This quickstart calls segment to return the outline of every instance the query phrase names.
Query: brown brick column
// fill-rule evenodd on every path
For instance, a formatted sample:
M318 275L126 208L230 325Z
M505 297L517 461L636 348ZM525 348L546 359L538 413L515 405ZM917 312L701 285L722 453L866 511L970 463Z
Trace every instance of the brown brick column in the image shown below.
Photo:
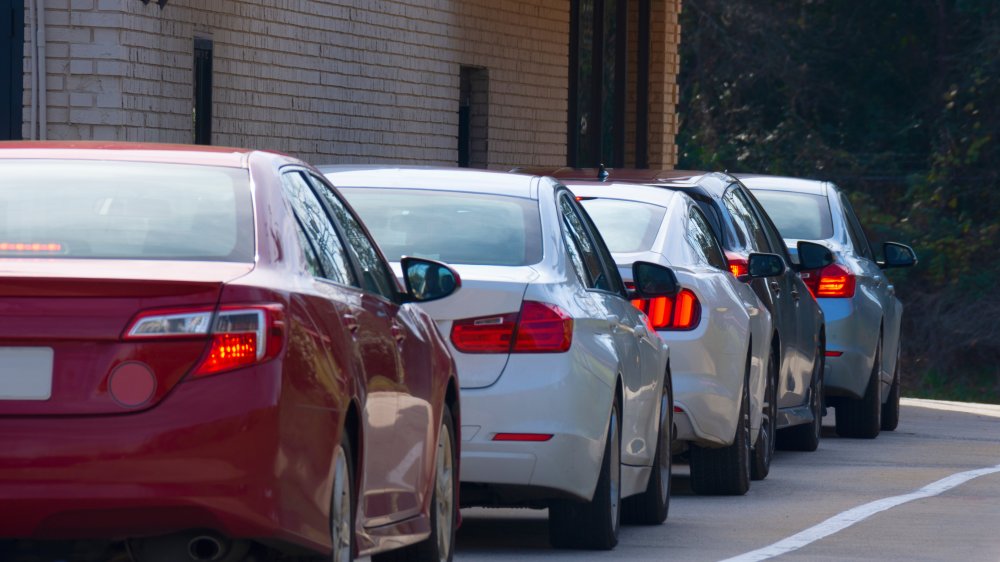
M650 168L672 169L677 163L677 148L675 139L678 127L676 108L678 100L679 45L681 32L678 18L681 8L682 0L653 0L651 8L651 31L649 121L649 138L648 155Z

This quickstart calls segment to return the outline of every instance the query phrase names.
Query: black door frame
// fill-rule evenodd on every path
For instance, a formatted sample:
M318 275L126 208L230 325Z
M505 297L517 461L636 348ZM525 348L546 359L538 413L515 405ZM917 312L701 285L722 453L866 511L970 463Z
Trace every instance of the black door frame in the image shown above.
M24 73L23 69L24 51L24 3L19 1L9 1L0 10L0 140L18 140L23 138L23 85Z

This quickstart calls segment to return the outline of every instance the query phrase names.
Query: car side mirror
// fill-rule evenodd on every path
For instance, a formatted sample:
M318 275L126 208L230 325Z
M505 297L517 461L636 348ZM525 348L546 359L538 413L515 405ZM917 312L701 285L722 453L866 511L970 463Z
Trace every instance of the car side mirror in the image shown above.
M680 289L675 273L670 268L650 262L639 261L632 264L632 276L634 285L633 296L637 298L652 298L675 295Z
M777 254L765 253L750 253L748 257L748 274L750 278L760 278L780 276L785 272L786 265L783 259Z
M451 295L461 287L461 280L459 275L454 269L441 262L422 258L403 256L400 261L407 298L411 302L426 302L441 299Z
M894 242L884 242L883 249L884 262L879 262L879 267L886 268L909 267L916 265L918 260L912 248L906 245Z
M831 264L835 261L832 251L826 246L821 244L805 241L799 241L797 244L798 264L797 271L804 271L821 269Z

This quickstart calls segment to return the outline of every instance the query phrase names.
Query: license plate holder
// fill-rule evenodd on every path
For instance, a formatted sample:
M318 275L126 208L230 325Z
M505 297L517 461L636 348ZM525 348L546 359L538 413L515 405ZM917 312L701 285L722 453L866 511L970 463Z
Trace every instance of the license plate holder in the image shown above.
M0 347L0 400L47 400L51 398L54 356L54 349L47 347Z

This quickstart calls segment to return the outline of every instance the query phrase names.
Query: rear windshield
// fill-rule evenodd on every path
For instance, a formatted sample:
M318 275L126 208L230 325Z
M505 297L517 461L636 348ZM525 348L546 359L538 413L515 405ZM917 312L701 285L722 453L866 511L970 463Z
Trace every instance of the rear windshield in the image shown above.
M648 203L610 199L585 199L581 202L599 230L601 235L611 252L620 253L639 252L649 250L653 245L663 219L666 208Z
M190 260L252 262L254 258L253 220L248 172L244 169L156 163L57 160L0 160L0 257L11 257Z
M833 234L832 222L828 200L825 196L795 192L764 190L754 190L753 193L770 217L783 238L797 240L822 240L831 238Z
M350 188L341 190L364 221L389 261L399 261L403 255L429 258L456 264L519 266L538 263L542 257L539 213L537 201L522 198L498 195L441 191L365 188Z

